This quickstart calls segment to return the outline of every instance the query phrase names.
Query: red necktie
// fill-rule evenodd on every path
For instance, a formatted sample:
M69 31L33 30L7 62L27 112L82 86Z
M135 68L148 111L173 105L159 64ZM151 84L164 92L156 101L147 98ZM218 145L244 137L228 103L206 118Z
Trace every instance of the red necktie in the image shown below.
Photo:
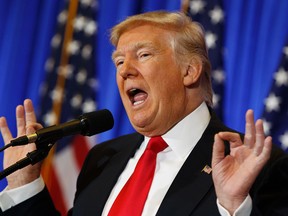
M143 154L139 160L133 173L127 182L118 195L111 208L108 215L111 216L128 216L126 215L140 216L143 210L153 178L155 170L156 164L156 157L159 152L164 150L167 146L166 142L159 136L157 137L152 137L149 142Z

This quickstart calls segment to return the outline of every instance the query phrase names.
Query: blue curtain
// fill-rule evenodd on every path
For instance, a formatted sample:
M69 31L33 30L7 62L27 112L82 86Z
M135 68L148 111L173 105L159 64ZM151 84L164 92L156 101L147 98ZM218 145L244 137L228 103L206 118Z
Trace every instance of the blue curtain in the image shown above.
M255 0L251 1L233 0L225 0L226 25L225 56L225 62L226 82L224 100L224 121L230 126L244 132L245 116L246 109L253 108L256 118L260 118L264 110L264 99L268 95L273 79L273 74L277 69L281 59L282 49L288 37L288 21L287 17L288 5L288 1L284 0Z
M39 107L39 87L45 76L44 70L45 62L50 53L50 42L56 28L56 23L58 14L65 4L65 0L51 0L47 1L31 0L27 1L19 0L6 1L2 0L0 2L0 99L1 103L0 108L0 116L4 116L8 119L8 123L15 137L16 135L15 112L15 107L23 102L24 98L30 98L33 100L35 107ZM141 12L161 9L170 10L179 10L181 4L180 0L163 0L155 2L154 0L137 1L131 0L118 0L112 1L100 0L98 5L99 9L99 14L96 18L98 22L98 35L96 39L98 56L95 60L100 89L97 95L98 109L109 108L113 114L115 119L115 127L111 131L101 134L98 142L133 131L121 103L117 90L115 78L115 70L111 60L112 47L109 42L109 31L111 27L127 16ZM6 186L6 180L0 181L0 191ZM0 146L4 145L0 135ZM3 153L0 153L0 161L2 161Z
M0 99L1 103L0 108L0 116L7 116L8 123L14 136L16 136L15 107L23 102L24 98L31 98L37 107L39 96L39 86L44 77L44 64L50 52L50 41L55 29L55 26L58 13L63 4L63 1L54 0L44 1L32 0L26 1L20 0L4 1L0 1ZM4 179L0 183L1 191L6 184ZM3 141L1 136L0 146L3 146ZM1 153L0 160L2 161L3 153ZM2 171L2 162L1 164Z
M251 1L235 0L225 0L225 44L226 48L225 52L226 90L225 88L224 121L231 127L243 131L245 111L249 108L255 109L256 117L260 117L263 111L263 100L268 93L272 80L272 73L277 69L282 49L288 32L288 22L285 14L288 10L288 0L255 0ZM26 1L20 0L0 1L0 116L6 116L13 133L16 134L15 117L15 107L23 102L24 98L31 98L37 108L39 101L39 86L44 77L44 68L45 62L50 52L50 41L54 32L58 13L64 5L64 0L52 0L46 1L32 0ZM109 43L109 29L127 16L140 12L163 9L173 11L180 10L181 0L116 0L112 1L100 0L99 2L97 45L97 59L95 59L99 85L99 91L96 98L99 109L106 108L111 110L115 119L115 127L111 130L104 133L99 137L100 141L133 131L129 123L118 94L115 78L115 70L111 60L112 47ZM2 180L0 184L0 190L4 187L6 183ZM2 139L0 139L0 146L4 145ZM1 162L3 153L0 153Z
M22 103L25 98L31 98L37 106L39 95L39 87L44 75L44 64L50 52L50 41L54 31L57 15L62 3L56 0L46 1L31 0L31 1L14 0L12 1L1 1L0 10L0 99L1 103L0 112L0 116L7 116L12 131L16 134L15 117L15 108L18 104Z

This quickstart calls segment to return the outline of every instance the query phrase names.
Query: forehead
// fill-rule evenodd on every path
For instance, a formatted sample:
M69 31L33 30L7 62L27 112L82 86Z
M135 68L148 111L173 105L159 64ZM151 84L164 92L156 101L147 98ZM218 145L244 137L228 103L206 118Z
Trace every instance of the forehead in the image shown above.
M145 47L151 48L156 47L170 46L171 42L172 34L169 30L153 25L145 24L147 25L143 25L136 27L135 27L124 32L119 38L116 48L117 51L124 51L128 49L137 49Z

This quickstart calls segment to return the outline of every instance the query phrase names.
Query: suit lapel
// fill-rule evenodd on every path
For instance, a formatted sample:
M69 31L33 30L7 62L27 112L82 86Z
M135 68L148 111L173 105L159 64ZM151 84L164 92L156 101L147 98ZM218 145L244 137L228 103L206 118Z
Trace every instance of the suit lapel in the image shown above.
M218 132L222 127L218 128L220 122L212 114L211 120L207 128L195 147L188 157L174 180L162 202L159 209L157 213L158 216L171 215L179 215L183 216L192 214L197 206L209 191L209 190L213 189L212 173L209 174L202 169L207 165L211 168L212 150L214 139L214 134ZM216 206L216 199L215 204Z
M157 214L158 216L175 215L190 215L196 208L205 195L213 188L212 174L208 174L202 170L207 165L211 166L212 148L214 137L214 133L228 129L218 120L212 112L212 115L210 123L199 141L183 165L169 189L161 204ZM104 206L119 176L125 168L128 161L133 156L143 140L143 136L139 135L131 135L128 139L117 139L114 144L124 146L111 158L103 170L103 172L88 185L81 193L74 204L73 215L101 215ZM216 203L215 193L213 191L213 203Z
M76 203L75 203L73 211L73 215L101 215L105 204L114 186L117 181L119 176L122 172L129 160L133 156L143 140L143 136L138 135L131 137L127 140L119 140L125 147L113 156L107 164L101 175L91 182L81 193L78 198Z

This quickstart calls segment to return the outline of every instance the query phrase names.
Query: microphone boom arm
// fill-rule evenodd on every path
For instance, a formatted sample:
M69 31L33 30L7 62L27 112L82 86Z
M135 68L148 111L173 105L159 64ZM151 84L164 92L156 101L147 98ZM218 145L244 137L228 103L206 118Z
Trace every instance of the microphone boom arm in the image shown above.
M0 172L0 180L4 179L7 176L18 170L23 168L29 165L33 165L37 163L46 158L50 150L54 144L58 139L58 137L54 130L54 138L51 137L45 140L39 140L35 142L37 149L31 152L28 152L25 158L22 159L18 161L12 165L8 167Z
M9 147L17 146L21 145L25 145L29 143L36 143L36 150L31 152L27 153L26 157L18 161L12 165L0 172L0 180L14 172L19 169L31 164L33 165L42 160L48 155L49 151L56 141L66 136L80 134L86 136L91 136L108 130L112 128L114 124L114 120L112 114L108 109L101 110L92 112L81 115L78 119L67 122L59 125L55 125L38 130L34 134L26 135L17 138L10 141L10 143L6 145L2 148L0 148L0 152L4 150ZM96 122L101 122L101 124L96 124Z

